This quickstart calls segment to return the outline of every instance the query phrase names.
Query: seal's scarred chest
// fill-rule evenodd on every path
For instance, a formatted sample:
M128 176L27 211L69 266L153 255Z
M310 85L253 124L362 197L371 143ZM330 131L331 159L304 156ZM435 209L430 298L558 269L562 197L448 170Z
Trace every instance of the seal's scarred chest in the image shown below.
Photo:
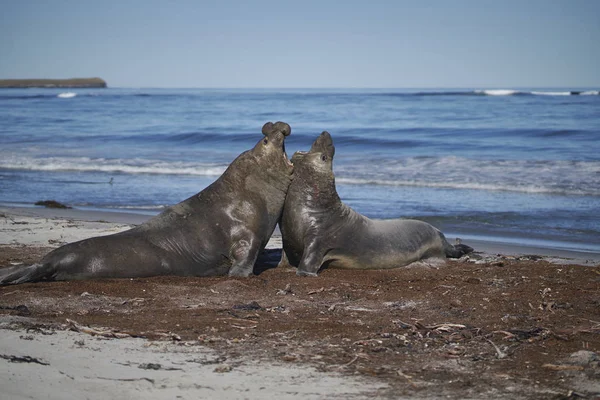
M318 186L315 182L313 185L313 189L312 193L313 197L314 200L318 200L319 198L320 191Z

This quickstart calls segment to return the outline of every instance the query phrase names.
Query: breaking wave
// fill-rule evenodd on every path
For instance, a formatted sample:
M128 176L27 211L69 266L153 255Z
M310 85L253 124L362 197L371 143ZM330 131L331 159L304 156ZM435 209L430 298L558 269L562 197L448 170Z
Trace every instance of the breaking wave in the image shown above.
M383 180L336 178L336 182L340 184L357 185L397 186L405 186L422 187L446 189L477 190L496 191L504 191L525 193L532 194L553 194L576 195L600 195L600 193L591 193L580 190L568 190L560 188L545 187L536 185L522 185L516 186L508 184L496 184L476 183L466 182L468 183L446 182L431 182L404 180Z
M248 94L256 95L261 98L275 95L286 97L302 97L353 96L383 96L387 97L438 96L596 96L600 95L600 90L529 90L507 89L449 90L433 90L413 91L409 90L395 91L383 91L366 89L362 91L347 91L327 90L319 92L286 90L287 91L269 90L258 90L254 92L249 90ZM220 93L224 95L228 92L212 91L207 92L201 91L195 92L184 91L156 92L129 92L105 90L89 92L84 91L78 92L68 92L58 93L54 92L46 93L35 92L31 93L15 92L9 92L5 94L0 94L0 101L7 100L35 100L82 97L127 98L131 97L146 98L172 98L181 99L185 98L194 99L200 98L208 93Z
M43 159L8 156L0 159L0 169L39 171L54 171L59 172L64 171L122 173L129 174L150 174L175 175L220 176L225 170L227 166L218 164L206 164L187 162L172 162L153 160L137 159L127 160L98 158L78 157L74 158L60 157L43 158Z
M595 90L579 91L575 90L553 91L531 91L511 89L479 89L477 90L470 90L454 91L450 90L446 91L430 91L410 92L388 93L381 93L381 95L388 96L575 96L580 95L584 96L589 95L600 95L600 91Z
M560 96L583 95L599 95L600 93L599 91L530 91L508 90L504 90L475 90L474 93L479 94L491 96L500 96L523 95L550 96Z
M337 183L350 185L404 186L495 191L507 191L534 194L551 194L589 196L600 196L600 161L570 161L560 160L546 161L524 160L481 160L452 156L444 157L412 157L400 159L355 159L351 162L340 161L334 168ZM142 174L192 176L220 176L228 166L224 163L202 163L179 161L166 161L143 159L117 159L78 157L61 157L39 158L10 155L0 158L0 169L11 170L59 172L97 172L131 174Z
M340 184L355 185L405 186L468 190L505 191L532 194L550 194L588 196L600 196L600 161L560 161L506 160L477 160L451 156L438 158L430 157L419 157L383 162L369 168L353 164L341 165L336 168L336 182Z
M65 92L57 95L58 98L72 98L77 96L77 93L71 92Z

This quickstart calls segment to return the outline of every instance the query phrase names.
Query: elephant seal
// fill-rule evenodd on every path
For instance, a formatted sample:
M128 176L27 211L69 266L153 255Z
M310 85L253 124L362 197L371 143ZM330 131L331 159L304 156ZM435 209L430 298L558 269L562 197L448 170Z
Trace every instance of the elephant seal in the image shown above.
M288 187L292 180L293 168L285 153L284 138L292 133L290 126L284 122L269 123L262 127L264 137L254 147L238 156L218 179L198 194L166 209L161 214L134 228L117 234L91 238L65 245L50 252L37 264L25 267L12 267L0 269L0 285L14 284L46 280L73 280L78 279L143 277L163 275L198 276L213 276L217 275L248 276L252 273L257 256L266 245L281 215Z
M458 257L474 250L466 245L451 246L440 231L431 225L422 221L405 219L379 220L372 220L358 213L342 202L336 190L332 164L335 149L329 132L323 132L314 142L309 152L298 152L293 155L294 179L288 190L280 226L283 243L282 257L279 266L297 266L297 274L315 276L322 267L353 269L384 269L405 266L415 261L432 258Z

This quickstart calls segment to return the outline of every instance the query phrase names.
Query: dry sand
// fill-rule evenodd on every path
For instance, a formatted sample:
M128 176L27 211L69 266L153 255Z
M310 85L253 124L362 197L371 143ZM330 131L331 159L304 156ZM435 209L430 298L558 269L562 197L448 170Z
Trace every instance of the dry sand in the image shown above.
M22 327L27 321L11 317L0 317L0 389L0 398L15 400L20 399L177 399L310 399L333 398L345 399L365 396L385 385L344 377L339 374L317 372L314 368L286 364L260 363L243 357L226 360L215 352L194 342L161 342L135 338L111 339L58 330L26 329Z
M249 279L168 277L127 280L34 283L0 288L0 398L145 398L303 399L348 398L529 398L533 399L596 398L600 395L600 256L596 254L575 254L545 249L525 249L487 243L489 251L451 262L439 269L422 267L380 271L323 271L318 278L298 278L292 270L273 268ZM67 242L121 231L144 221L149 216L76 210L23 209L0 207L0 266L34 263L52 248ZM268 247L281 248L281 237L275 235ZM538 253L545 257L518 255Z

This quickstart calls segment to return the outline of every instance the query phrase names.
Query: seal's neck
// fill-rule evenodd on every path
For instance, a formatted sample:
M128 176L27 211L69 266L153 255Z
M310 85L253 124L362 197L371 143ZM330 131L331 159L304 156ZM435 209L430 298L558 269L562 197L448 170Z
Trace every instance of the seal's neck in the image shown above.
M270 217L279 218L282 211L288 189L292 180L291 174L282 169L278 169L274 164L266 165L247 155L242 155L231 164L219 179L230 191L258 194L254 198L262 198L267 208L268 213Z
M298 198L314 209L332 210L343 205L336 189L333 173L329 176L315 176L311 174L302 174L300 171L295 177L290 188L290 195Z

